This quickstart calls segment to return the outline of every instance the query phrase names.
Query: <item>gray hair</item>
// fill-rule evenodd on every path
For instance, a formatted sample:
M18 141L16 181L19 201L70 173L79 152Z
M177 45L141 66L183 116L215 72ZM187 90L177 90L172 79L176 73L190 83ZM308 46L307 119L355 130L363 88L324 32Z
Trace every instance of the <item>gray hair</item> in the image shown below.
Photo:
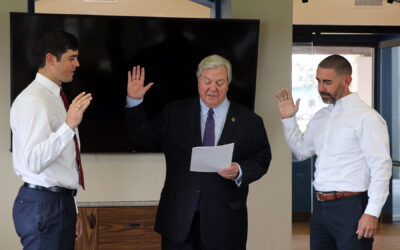
M223 57L218 55L211 55L206 57L199 63L198 68L196 74L197 78L199 79L203 70L206 69L214 69L223 66L225 67L227 74L228 84L231 82L232 78L232 69L231 65L229 61Z

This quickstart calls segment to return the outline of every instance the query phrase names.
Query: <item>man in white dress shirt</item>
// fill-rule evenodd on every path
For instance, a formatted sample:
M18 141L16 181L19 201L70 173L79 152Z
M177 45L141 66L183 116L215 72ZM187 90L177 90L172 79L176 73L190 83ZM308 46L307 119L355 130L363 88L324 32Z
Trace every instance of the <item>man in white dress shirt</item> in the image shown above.
M13 135L13 166L17 175L21 176L24 183L20 189L15 201L13 209L13 218L16 231L19 236L24 249L49 249L53 250L66 249L74 249L75 238L79 238L82 233L82 223L76 216L75 194L80 182L78 165L79 153L78 132L77 127L82 120L83 114L89 105L92 98L90 94L81 93L73 100L68 109L62 98L61 83L66 82L72 82L75 69L79 67L78 56L78 40L72 35L60 30L46 30L37 35L33 45L35 59L38 69L36 77L18 96L12 104L10 115L10 122Z
M350 63L343 57L339 55L331 55L320 62L317 71L318 90L323 101L329 105L316 113L308 124L306 131L302 134L297 125L295 115L299 108L299 99L294 103L289 89L281 89L276 95L283 124L286 141L298 160L304 160L317 154L316 167L313 183L318 201L312 215L310 226L310 244L312 250L319 249L372 249L373 237L377 228L378 218L388 195L392 164L390 156L388 131L385 121L376 111L360 100L357 94L350 92L349 87L352 80L352 69Z

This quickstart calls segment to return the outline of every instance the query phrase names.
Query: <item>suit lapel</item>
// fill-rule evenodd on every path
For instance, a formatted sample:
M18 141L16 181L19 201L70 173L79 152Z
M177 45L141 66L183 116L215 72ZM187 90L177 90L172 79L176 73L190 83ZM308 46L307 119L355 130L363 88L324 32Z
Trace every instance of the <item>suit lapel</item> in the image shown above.
M227 144L232 142L233 135L238 123L238 118L234 108L234 105L231 101L229 108L225 122L224 127L221 134L220 138L217 145L222 145Z
M194 142L194 146L202 146L201 136L200 119L200 102L198 98L194 98L193 100L187 108L187 116L189 119L189 124L191 132L193 136Z

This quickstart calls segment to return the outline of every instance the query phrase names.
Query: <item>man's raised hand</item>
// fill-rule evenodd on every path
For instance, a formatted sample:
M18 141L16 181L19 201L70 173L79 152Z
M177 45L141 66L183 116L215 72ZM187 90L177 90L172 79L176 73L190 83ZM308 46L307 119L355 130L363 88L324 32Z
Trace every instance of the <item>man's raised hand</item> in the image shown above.
M296 104L294 104L292 96L290 91L286 88L287 89L282 89L278 91L279 92L275 94L275 96L278 102L279 107L279 111L282 119L284 119L292 117L296 114L299 108L300 99L296 99Z
M132 71L128 71L128 72L127 93L128 97L135 99L139 99L143 98L145 94L154 83L152 82L144 86L145 74L145 69L140 67L140 65L133 67Z

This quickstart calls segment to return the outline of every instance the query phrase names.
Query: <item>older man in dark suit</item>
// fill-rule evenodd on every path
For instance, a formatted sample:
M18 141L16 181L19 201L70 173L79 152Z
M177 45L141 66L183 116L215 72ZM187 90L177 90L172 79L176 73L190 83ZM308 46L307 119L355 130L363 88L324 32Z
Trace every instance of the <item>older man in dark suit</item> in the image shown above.
M203 59L199 64L197 73L199 97L192 98L168 104L160 115L151 122L147 117L142 101L145 94L154 83L144 84L145 69L139 66L133 67L132 72L128 72L127 99L127 113L128 129L134 145L150 149L161 147L165 155L167 168L165 183L161 195L156 221L155 230L162 235L162 249L218 249L222 250L233 249L241 250L246 249L247 231L247 209L246 204L249 184L263 176L267 171L271 158L270 147L262 119L252 111L232 101L228 100L226 96L232 76L231 64L224 57L213 55ZM234 148L231 165L221 169L216 173L207 173L191 172L190 167L192 147L222 145L234 142Z

